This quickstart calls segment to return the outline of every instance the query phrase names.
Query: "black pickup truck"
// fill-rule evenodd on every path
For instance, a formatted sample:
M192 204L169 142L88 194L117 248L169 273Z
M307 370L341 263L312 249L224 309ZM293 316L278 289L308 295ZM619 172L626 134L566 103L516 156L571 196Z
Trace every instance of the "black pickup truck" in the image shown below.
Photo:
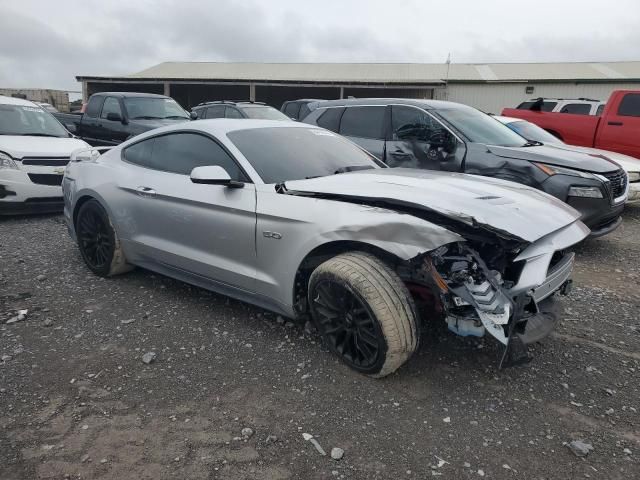
M131 137L155 128L179 122L188 121L196 117L187 112L172 98L160 95L143 93L115 92L102 92L91 95L84 114L75 114L55 113L54 116L72 133L93 146L111 146L116 145Z

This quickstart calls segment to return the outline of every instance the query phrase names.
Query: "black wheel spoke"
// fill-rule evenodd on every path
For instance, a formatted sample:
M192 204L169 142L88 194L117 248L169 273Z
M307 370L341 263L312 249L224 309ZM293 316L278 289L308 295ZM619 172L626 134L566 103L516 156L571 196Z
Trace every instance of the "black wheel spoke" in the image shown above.
M101 269L108 265L113 254L114 244L113 237L107 222L103 215L94 209L89 209L81 213L77 225L77 233L80 247L84 257L92 269Z
M320 331L333 350L339 354L346 363L363 369L370 368L378 361L380 350L380 342L377 331L377 325L374 318L364 302L351 289L344 285L330 280L324 280L316 283L311 307Z

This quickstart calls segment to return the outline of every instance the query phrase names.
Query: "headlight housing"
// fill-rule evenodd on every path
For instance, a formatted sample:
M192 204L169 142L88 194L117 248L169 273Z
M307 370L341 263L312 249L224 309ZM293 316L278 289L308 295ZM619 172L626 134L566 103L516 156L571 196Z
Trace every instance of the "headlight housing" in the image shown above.
M564 167L539 163L535 162L531 162L538 168L548 175L551 176L558 174L573 176L577 177L593 179L595 176L589 173Z
M602 191L597 187L585 187L573 186L569 188L568 196L588 198L603 198Z
M8 155L4 153L0 152L0 169L13 169L18 170L19 168L18 166L12 158Z
M628 172L628 175L629 183L638 182L640 181L640 171L638 172Z

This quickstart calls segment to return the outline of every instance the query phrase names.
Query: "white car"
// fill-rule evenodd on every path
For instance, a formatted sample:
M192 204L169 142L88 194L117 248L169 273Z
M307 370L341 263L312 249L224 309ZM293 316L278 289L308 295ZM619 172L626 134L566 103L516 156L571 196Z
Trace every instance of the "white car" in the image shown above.
M0 215L30 213L63 212L63 200L61 187L64 170L74 150L90 147L83 141L72 136L51 114L32 102L12 97L0 96Z
M620 165L627 173L629 181L629 188L627 200L626 204L635 203L640 203L640 160L633 157L615 152L588 147L569 145L540 127L528 121L512 117L496 116L494 118L506 125L527 140L544 143L546 145L565 150L582 152L607 158Z

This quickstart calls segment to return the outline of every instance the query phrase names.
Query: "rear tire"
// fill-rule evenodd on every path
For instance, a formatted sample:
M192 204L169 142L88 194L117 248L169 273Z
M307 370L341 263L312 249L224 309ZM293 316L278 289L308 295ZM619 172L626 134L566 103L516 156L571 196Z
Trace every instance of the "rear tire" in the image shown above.
M346 364L357 371L378 378L383 377L395 371L408 360L417 348L418 342L417 317L415 304L407 288L397 274L376 256L362 252L349 252L337 256L323 263L315 269L310 278L308 294L311 313L319 332L330 349Z
M81 205L76 220L75 227L78 244L83 259L90 270L97 275L105 277L125 273L133 268L126 260L120 242L107 213L97 200L90 200Z

